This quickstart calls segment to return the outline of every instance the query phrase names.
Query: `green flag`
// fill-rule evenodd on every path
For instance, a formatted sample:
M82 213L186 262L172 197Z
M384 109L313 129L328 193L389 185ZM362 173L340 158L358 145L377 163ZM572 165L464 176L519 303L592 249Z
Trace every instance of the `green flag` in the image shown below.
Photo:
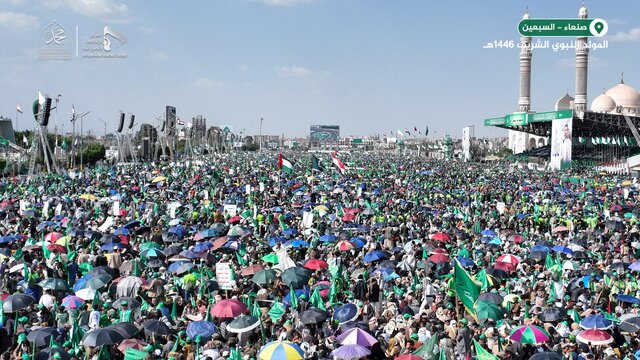
M488 278L486 274L486 270L484 269L482 269L477 275L476 273L476 278L481 284L481 290L484 291L490 286L490 284Z
M299 304L298 301L295 291L292 286L291 288L290 286L290 305L293 309L297 309Z
M447 360L447 358L445 352L444 347L441 347L439 353L438 360Z
M435 352L435 348L438 341L438 336L435 334L420 347L412 354L421 357L426 360L430 360L434 359L436 354Z
M276 301L277 302L274 302L271 308L268 313L270 317L274 322L278 320L284 315L285 311L284 305L280 302Z
M132 348L127 348L124 355L125 355L124 359L127 360L144 360L148 354L148 352L139 350Z
M454 268L455 290L457 296L461 301L468 312L475 316L474 305L480 293L481 285L477 282L463 269L458 260L456 259Z
M316 287L310 297L310 303L315 307L322 310L326 310L326 309L325 305L317 288Z
M42 234L41 241L41 245L43 252L45 260L49 259L51 252L50 250L46 248L45 244L45 240L44 231Z
M475 347L476 357L477 360L498 360L498 357L490 353L486 350L474 339L473 342Z

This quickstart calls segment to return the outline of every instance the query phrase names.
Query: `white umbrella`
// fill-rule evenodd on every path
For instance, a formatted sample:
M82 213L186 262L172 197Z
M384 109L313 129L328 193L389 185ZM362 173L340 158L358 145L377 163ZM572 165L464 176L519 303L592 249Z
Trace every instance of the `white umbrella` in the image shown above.
M85 288L75 292L75 295L80 298L86 301L89 301L94 299L97 291L94 289L89 288Z
M116 293L116 298L123 297L135 297L143 282L140 278L133 276L129 276L119 281L117 286Z

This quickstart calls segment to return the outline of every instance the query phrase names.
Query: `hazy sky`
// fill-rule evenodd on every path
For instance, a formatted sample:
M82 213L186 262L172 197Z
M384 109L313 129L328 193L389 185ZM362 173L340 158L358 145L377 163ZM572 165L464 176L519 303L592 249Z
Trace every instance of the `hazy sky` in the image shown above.
M500 116L515 110L518 97L518 49L482 49L486 41L518 40L517 25L527 5L532 18L576 18L581 1L534 0L526 1L500 0L475 1L379 0L228 0L206 1L37 0L0 0L0 114L13 119L17 103L26 111L19 117L19 129L35 126L30 107L39 89L53 97L60 93L57 127L70 131L69 114L73 103L77 111L92 111L85 119L85 128L103 134L102 120L107 122L109 132L116 130L118 110L135 113L137 122L155 123L166 105L175 105L179 117L187 121L197 114L205 115L208 125L232 125L234 130L257 135L260 117L264 117L263 134L307 135L311 124L338 124L342 134L366 135L429 126L431 137L449 134L460 138L462 126L475 125L476 136L501 136L505 131L481 126L484 118ZM608 48L590 53L589 101L619 81L623 70L625 82L640 89L640 74L637 57L640 52L640 2L636 0L586 1L590 18L603 18L609 22ZM575 76L573 50L555 52L550 49L536 49L533 58L532 110L548 111L567 90L573 95ZM112 52L126 53L126 59L83 58L86 42L95 33L101 42L105 25L127 38L124 44L111 37ZM71 60L39 61L39 51L51 47L48 25L55 20L65 29L58 37L61 46L70 48ZM551 41L572 41L558 37ZM75 52L76 42L79 46L78 58Z

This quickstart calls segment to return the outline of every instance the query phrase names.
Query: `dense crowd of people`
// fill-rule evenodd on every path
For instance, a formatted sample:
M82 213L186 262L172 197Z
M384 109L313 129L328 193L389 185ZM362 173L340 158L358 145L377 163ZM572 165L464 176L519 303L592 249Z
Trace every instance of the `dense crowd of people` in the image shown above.
M287 153L293 168L278 168L278 153L221 153L204 160L95 167L62 175L44 174L28 178L4 178L0 184L0 289L3 308L0 335L0 356L4 359L412 359L635 359L640 353L640 305L640 237L637 226L638 185L633 179L590 173L540 172L510 163L465 163L373 153L339 154L347 171L331 166L331 159L320 153L318 165L305 153Z

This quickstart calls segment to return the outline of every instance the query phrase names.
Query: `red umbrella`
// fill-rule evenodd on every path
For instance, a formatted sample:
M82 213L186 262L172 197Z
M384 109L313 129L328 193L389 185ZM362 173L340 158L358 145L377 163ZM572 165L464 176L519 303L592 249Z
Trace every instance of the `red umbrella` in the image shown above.
M622 207L621 206L616 204L617 205L612 205L610 208L611 211L621 211L622 209Z
M355 219L355 215L351 213L349 213L347 214L342 217L343 222L344 221L353 221Z
M58 232L53 232L48 234L47 234L44 239L45 241L49 242L54 243L62 237L64 235Z
M525 237L524 236L519 234L515 234L508 237L508 240L517 243L521 243L525 241Z
M121 243L127 245L129 244L129 237L125 235L119 235L118 238L119 238Z
M343 241L339 241L336 245L336 248L340 251L348 251L352 249L354 249L355 246L350 242L346 240L341 240Z
M569 229L564 226L559 226L555 227L552 231L553 233L564 232L569 231Z
M66 248L58 244L50 244L45 247L48 249L48 250L59 253L66 253Z
M238 300L234 299L226 299L217 303L212 307L211 311L211 315L218 318L234 318L240 315L248 312L247 306Z
M263 266L259 264L253 264L248 267L244 268L241 272L241 275L244 276L248 276L252 275L261 270L265 270L264 266Z
M442 248L435 248L429 253L432 254L448 254L448 251Z
M357 208L347 208L346 210L345 208L345 213L350 214L356 214L361 212L361 210Z
M593 345L604 345L612 343L614 340L612 336L607 332L603 330L594 329L591 329L580 332L576 337L577 341L588 344Z
M137 339L125 339L118 345L117 349L123 353L125 353L126 349L128 348L132 348L134 349L143 351L146 347L148 344L145 342L141 340Z
M499 269L507 272L511 272L515 271L515 266L510 263L504 262L497 262L493 265L495 269Z
M239 216L235 216L228 219L228 223L238 223L243 219Z
M215 250L216 250L220 248L226 244L228 240L228 236L224 236L217 239L213 242L213 246L212 249Z
M515 266L519 263L521 259L518 257L514 255L508 254L504 254L498 257L497 262L508 263L514 266Z
M304 267L313 270L324 269L328 268L328 265L326 261L318 259L312 259L305 263Z
M449 262L450 260L448 256L443 254L432 254L428 259L434 263Z
M432 237L433 240L442 242L446 242L451 241L451 239L449 235L445 233L441 232L434 234Z

